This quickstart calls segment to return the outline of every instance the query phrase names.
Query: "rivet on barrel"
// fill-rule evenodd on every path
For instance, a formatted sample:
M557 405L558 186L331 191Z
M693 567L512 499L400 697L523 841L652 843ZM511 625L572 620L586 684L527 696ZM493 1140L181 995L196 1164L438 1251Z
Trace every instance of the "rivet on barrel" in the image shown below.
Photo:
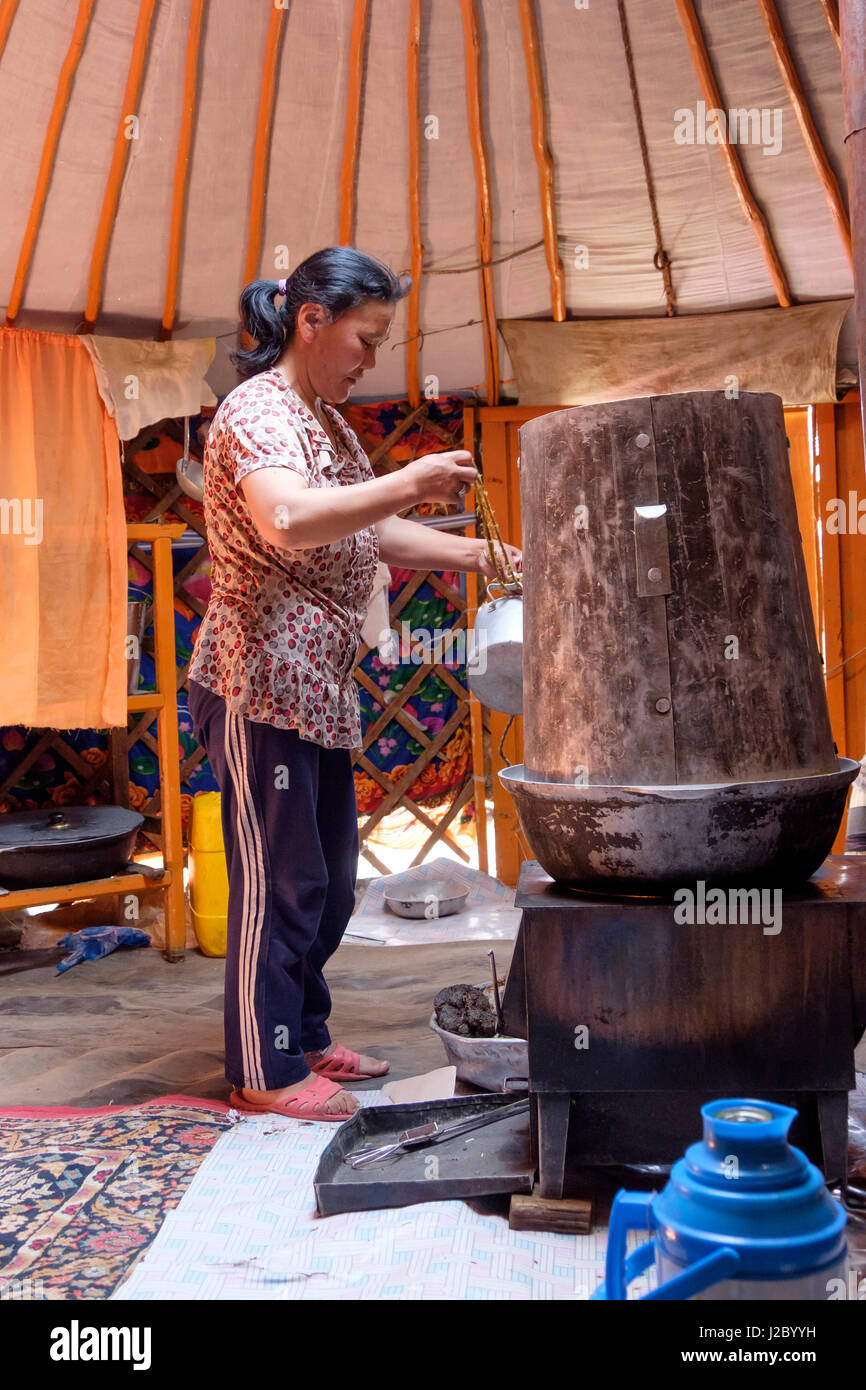
M664 714L669 712L671 708L671 702L668 698L662 697L655 702L655 709L660 713Z

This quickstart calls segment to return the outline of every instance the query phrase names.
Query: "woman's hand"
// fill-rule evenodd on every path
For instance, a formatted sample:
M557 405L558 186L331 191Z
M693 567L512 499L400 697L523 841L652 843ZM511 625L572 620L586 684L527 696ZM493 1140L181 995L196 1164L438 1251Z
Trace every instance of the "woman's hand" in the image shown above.
M473 542L479 547L479 560L477 572L490 580L498 578L498 574L491 561L487 540L477 540ZM518 576L522 574L522 552L516 547L504 542L504 548L513 569ZM502 548L494 539L493 546L494 552L503 569L505 569L502 553Z
M472 485L478 474L472 462L472 456L467 450L454 450L423 456L404 467L403 473L411 479L411 485L416 494L416 502L460 503L467 488Z

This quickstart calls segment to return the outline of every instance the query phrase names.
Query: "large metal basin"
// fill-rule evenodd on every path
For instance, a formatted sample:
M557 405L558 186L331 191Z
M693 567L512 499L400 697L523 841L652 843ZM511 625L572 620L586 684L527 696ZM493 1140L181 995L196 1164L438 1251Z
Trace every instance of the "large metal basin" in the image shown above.
M706 785L640 786L579 785L526 779L523 764L500 770L499 777L514 797L522 830L537 860L552 878L598 892L658 894L703 879L706 883L745 882L777 886L810 878L830 852L843 816L848 787L858 774L859 763L839 757L838 771L783 780Z

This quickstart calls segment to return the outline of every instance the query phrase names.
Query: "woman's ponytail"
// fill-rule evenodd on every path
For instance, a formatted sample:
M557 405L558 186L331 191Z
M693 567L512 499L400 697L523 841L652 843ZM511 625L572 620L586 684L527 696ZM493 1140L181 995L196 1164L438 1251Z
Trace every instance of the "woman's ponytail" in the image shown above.
M279 290L278 282L260 279L252 282L243 289L240 299L239 308L243 328L257 343L251 350L237 349L230 352L229 356L241 375L250 376L269 368L280 358L286 345L287 327L286 317L274 302Z
M352 247L341 246L326 248L310 256L283 282L257 280L246 286L240 297L240 313L244 329L257 343L251 350L234 349L229 355L241 375L250 376L273 367L294 337L298 312L304 303L320 303L333 321L368 298L391 304L403 299L411 288L411 278L405 274L399 277L385 264ZM285 295L278 309L274 301L284 284Z

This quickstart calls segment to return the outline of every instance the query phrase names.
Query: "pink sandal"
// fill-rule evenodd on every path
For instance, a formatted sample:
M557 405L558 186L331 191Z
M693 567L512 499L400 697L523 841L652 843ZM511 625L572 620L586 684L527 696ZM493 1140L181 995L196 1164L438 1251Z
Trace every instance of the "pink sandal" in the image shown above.
M368 1073L360 1071L360 1056L337 1043L333 1052L319 1062L311 1065L311 1070L334 1081L351 1081L373 1079L386 1075L390 1067L383 1073Z
M245 1099L237 1089L232 1091L229 1102L231 1106L240 1111L259 1114L271 1113L299 1119L342 1123L352 1116L348 1113L332 1113L325 1111L324 1104L340 1091L341 1087L322 1076L318 1076L316 1080L294 1096L281 1102L256 1102Z

